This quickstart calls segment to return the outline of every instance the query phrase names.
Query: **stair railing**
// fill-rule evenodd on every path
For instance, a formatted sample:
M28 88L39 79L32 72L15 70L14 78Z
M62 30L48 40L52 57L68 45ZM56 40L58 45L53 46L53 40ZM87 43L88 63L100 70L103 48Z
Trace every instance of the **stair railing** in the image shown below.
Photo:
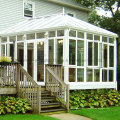
M40 114L41 108L41 86L38 85L28 73L19 63L17 66L17 88L18 96L24 98L26 98L30 103L33 109L33 112L39 114Z
M62 66L60 65L46 65L46 89L52 92L50 93L53 95L54 95L64 108L66 108L67 112L69 111L69 85L65 84L62 80Z

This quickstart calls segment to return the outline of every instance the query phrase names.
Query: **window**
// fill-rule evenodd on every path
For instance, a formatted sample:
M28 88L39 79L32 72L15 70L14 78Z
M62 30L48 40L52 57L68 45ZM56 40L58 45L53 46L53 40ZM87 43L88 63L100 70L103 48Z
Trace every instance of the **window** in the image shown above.
M54 40L49 40L49 64L53 64L54 62Z
M34 6L33 2L25 1L24 4L24 16L29 17L33 17L34 13Z
M93 70L91 69L87 69L87 82L92 82L93 80Z
M98 69L94 69L94 82L100 82L100 70Z
M84 69L77 69L77 82L84 82Z
M88 44L88 65L91 66L93 65L93 44L94 43L90 42Z
M72 13L67 13L69 16L74 17L74 14Z
M114 46L109 46L109 59L110 65L108 66L113 67L114 67Z
M75 65L76 63L75 59L76 61L76 41L74 40L70 40L69 43L69 64L71 65Z
M74 68L69 68L69 82L75 82L76 80L76 69Z
M109 72L106 70L102 70L102 82L107 82L107 77L108 79L107 73Z
M103 51L104 57L103 55L104 59L103 57L104 63L104 67L107 67L108 61L107 54L108 56L108 47L105 43L104 45Z

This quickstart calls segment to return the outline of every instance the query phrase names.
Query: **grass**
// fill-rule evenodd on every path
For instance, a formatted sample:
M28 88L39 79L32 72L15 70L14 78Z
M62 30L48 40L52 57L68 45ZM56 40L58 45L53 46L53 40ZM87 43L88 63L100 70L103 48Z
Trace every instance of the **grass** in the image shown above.
M93 119L94 120L120 120L120 107L107 107L109 108L105 108L93 109L89 109L75 110L71 110L70 112L74 114L85 116Z
M0 120L60 120L58 119L46 116L40 115L36 115L32 114L34 115L30 114L26 114L24 115L18 114L20 115L15 115L9 114L11 115L0 115Z

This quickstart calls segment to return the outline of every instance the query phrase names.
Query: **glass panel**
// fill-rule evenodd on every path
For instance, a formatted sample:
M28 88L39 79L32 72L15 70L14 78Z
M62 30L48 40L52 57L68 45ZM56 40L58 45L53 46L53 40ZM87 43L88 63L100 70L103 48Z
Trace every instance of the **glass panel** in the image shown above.
M77 82L84 82L84 69L77 69Z
M109 57L110 55L109 59L110 57L109 63L110 61L110 67L114 67L114 48L115 47L111 46L109 48Z
M107 70L102 70L102 80L103 82L107 82Z
M76 80L76 72L75 68L69 68L69 82L75 82Z
M88 42L88 65L91 66L93 65L93 46L92 48L93 44L92 42Z
M3 43L7 42L7 37L2 37L1 40L2 44Z
M16 36L10 36L9 41L10 39L10 42L16 41Z
M50 31L49 33L49 37L55 37L55 31Z
M108 53L108 49L107 45L104 45L104 67L107 67L107 59L108 61L107 57Z
M45 32L40 32L42 33L37 33L37 39L44 38L45 38Z
M106 37L102 37L102 41L105 42L107 42L108 38Z
M92 82L93 80L93 70L92 69L88 69L87 72L87 82Z
M98 69L94 69L94 82L100 82L100 70Z
M109 38L109 43L114 43L114 38Z
M49 40L49 64L53 64L54 62L54 40Z
M64 30L58 30L57 33L58 38L60 36L64 36Z
M14 59L14 45L12 44L10 44L10 57L12 58L12 62Z
M102 59L103 58L102 55L103 51L101 42L99 45L100 45L99 50L99 57L100 67L102 67L102 62L103 64Z
M33 77L33 55L34 57L33 52L33 47L34 47L33 43L28 43L27 46L27 70L29 74Z
M57 40L56 49L56 64L62 64L63 62L63 41L64 40L61 39Z
M37 81L40 82L44 82L44 42L39 42L41 43L37 44Z
M87 39L92 40L93 40L93 34L87 34Z
M113 70L109 70L109 82L113 82L114 80L114 71Z
M100 42L100 36L98 35L94 35L94 40L99 40Z
M35 34L34 33L32 34L27 34L27 40L34 39L35 39Z
M69 64L71 65L75 65L76 64L75 59L76 61L76 41L74 40L70 40L69 43Z
M84 38L84 33L80 32L78 32L77 37L80 38Z
M5 45L1 45L1 56L5 56Z
M97 66L98 66L98 43L94 43L94 65Z
M69 36L72 37L76 37L76 31L72 31L72 29L69 33Z
M24 65L24 44L22 43L18 43L17 46L17 57L18 63L19 61L22 66Z
M77 49L77 65L80 66L84 66L84 41L76 41L78 42L77 46L78 44Z
M17 41L22 41L23 39L23 35L18 35L17 37Z

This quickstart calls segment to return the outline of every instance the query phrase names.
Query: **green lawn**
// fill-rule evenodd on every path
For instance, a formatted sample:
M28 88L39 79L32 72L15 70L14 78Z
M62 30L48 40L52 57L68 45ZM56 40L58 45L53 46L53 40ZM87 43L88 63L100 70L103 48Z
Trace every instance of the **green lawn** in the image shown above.
M85 116L93 119L94 120L120 120L120 107L108 107L110 108L105 108L93 109L89 109L75 110L71 110L70 112L74 114Z
M12 115L0 115L0 120L58 120L58 119L46 116L40 115L30 115L32 114L28 115L30 114L24 115L14 115L10 114Z

